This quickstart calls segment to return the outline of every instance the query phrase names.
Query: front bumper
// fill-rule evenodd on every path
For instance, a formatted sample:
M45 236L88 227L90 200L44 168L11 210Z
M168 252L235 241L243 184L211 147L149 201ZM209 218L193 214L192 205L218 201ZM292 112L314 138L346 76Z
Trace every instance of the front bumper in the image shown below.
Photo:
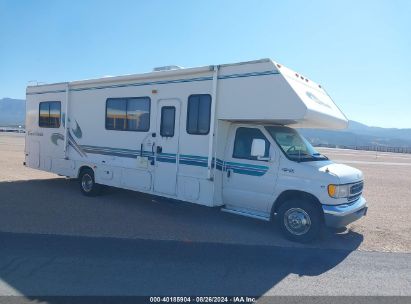
M322 205L324 214L325 225L329 227L338 228L346 226L351 223L357 220L366 215L368 207L365 199L361 196L358 200L353 203L340 205Z

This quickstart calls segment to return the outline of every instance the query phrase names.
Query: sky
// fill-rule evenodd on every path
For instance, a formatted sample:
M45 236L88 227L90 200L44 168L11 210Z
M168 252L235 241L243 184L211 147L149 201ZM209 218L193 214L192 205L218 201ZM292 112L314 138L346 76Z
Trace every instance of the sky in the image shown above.
M167 65L178 65L188 67L270 58L323 85L336 103L349 118L372 126L411 128L411 1L388 0L384 1L370 0L319 1L275 0L226 1L222 0L186 1L64 0L0 0L0 97L25 98L25 89L29 81L49 83L93 78L108 75L132 74L151 71L155 67Z

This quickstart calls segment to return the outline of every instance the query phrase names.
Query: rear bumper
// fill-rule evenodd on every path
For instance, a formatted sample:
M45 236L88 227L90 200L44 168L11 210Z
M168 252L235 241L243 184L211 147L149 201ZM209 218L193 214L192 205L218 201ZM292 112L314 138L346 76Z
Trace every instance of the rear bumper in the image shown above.
M322 205L324 214L325 225L329 227L338 228L343 227L357 220L366 215L368 207L365 199L361 196L358 200L353 203L349 204L337 205Z

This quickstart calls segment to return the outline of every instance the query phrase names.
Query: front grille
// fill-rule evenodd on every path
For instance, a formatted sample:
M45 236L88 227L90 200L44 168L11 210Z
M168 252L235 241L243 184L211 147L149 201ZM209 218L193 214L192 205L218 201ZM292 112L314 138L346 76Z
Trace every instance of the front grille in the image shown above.
M350 195L348 198L348 202L352 202L357 200L362 195L363 185L363 181L356 183L351 186L350 189Z
M350 189L350 194L353 195L357 194L361 192L362 192L363 188L363 183L362 181L357 183L356 183L351 186Z

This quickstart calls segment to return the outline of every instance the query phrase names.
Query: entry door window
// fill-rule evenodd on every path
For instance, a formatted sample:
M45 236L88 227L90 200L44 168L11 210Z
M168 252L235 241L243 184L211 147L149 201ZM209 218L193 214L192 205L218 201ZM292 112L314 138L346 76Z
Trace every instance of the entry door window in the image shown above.
M241 127L237 129L235 138L233 154L233 158L246 159L253 160L257 160L256 156L251 156L251 150L253 139L262 139L266 141L265 149L265 153L264 157L269 157L270 144L260 129L254 128Z
M172 137L174 136L175 124L175 112L176 110L174 106L163 106L161 110L161 118L160 131L160 135L163 137Z

